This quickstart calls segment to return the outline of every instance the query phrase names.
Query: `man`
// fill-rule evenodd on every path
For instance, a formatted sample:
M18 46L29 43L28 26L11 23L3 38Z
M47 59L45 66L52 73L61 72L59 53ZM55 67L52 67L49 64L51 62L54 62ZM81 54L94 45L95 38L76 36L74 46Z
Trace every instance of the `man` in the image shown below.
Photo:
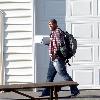
M63 33L62 33L60 28L58 28L57 21L55 19L51 19L48 24L49 28L51 32L50 36L49 51L50 60L47 76L47 80L45 81L49 82L53 82L54 78L57 73L58 72L60 76L64 78L64 80L68 81L72 81L72 79L69 75L66 70L66 66L65 59L61 53L59 47L60 49L60 46L64 38L64 37ZM77 87L78 86L70 86L71 94L71 96L76 96L80 93ZM41 96L48 96L50 95L50 91L49 88L45 88L43 91Z

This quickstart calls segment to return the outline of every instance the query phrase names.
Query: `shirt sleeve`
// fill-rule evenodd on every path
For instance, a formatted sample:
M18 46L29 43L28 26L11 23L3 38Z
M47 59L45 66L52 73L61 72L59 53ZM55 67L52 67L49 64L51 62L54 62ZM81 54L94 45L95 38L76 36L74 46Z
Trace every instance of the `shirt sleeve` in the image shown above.
M61 42L61 32L58 28L56 32L57 33L56 36L56 40L57 50L59 50Z

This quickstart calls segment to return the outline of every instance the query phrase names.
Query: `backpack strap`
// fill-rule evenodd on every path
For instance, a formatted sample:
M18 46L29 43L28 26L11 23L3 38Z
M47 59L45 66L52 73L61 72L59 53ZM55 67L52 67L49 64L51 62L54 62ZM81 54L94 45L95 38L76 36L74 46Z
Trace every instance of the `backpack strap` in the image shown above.
M64 30L63 32L62 29L58 28L61 32L61 33L65 34Z
M66 59L65 62L66 63L70 66L72 65L70 64L68 59Z
M72 65L69 63L69 59L66 59L65 62L66 63L70 66ZM67 34L59 28L57 29L60 29L61 33L63 33L65 35ZM66 32L68 33L67 30Z

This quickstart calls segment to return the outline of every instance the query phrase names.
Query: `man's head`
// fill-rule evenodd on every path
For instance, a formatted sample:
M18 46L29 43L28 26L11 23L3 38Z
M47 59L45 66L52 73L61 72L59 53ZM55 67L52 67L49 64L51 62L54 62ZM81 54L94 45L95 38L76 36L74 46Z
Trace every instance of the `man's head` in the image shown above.
M57 22L55 19L51 19L48 23L49 28L52 32L53 31L58 27Z

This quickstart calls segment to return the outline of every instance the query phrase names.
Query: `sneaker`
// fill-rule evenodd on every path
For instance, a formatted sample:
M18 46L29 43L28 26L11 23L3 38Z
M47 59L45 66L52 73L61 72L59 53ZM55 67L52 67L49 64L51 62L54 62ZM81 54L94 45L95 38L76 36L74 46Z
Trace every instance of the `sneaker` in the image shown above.
M50 94L43 94L38 97L50 96Z
M71 94L71 97L75 97L79 95L81 93L79 92L78 92L74 94Z

